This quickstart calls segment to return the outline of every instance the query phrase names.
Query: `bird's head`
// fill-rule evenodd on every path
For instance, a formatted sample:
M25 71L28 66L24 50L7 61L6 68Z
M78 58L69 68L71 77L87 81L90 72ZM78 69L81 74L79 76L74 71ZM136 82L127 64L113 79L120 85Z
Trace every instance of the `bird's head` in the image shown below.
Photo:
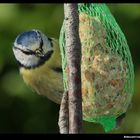
M13 47L13 51L16 59L20 66L28 69L37 67L38 66L42 64L51 57L51 56L53 52L53 48L52 41L49 37L45 36L42 32L32 29L34 30L27 31L20 34L19 34L15 40Z

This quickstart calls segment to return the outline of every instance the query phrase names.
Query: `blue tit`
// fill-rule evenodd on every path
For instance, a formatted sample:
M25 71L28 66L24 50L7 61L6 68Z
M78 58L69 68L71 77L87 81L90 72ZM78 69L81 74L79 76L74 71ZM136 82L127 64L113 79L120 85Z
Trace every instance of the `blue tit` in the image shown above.
M61 63L61 59L58 41L52 38L50 38L46 36L41 32L38 30L33 30L35 29L28 31L24 32L17 36L17 37L14 43L13 48L14 55L16 59L19 66L20 73L22 76L25 83L40 95L43 95L48 97L48 98L56 103L60 103L62 98L63 90L62 70Z

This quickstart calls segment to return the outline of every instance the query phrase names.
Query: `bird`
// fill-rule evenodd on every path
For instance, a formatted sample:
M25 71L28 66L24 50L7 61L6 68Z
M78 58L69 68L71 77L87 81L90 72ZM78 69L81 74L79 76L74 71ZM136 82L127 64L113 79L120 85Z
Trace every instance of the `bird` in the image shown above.
M131 80L129 76L129 67L128 63L132 63L131 58L125 60L120 54L122 54L127 51L125 47L121 52L117 51L108 43L106 38L107 32L114 33L111 40L115 42L121 38L121 35L115 35L115 31L111 29L106 30L99 18L90 16L87 15L87 12L83 12L79 14L79 35L81 42L81 67L82 99L83 120L91 122L100 123L104 128L106 132L113 130L114 128L118 128L121 124L123 119L126 115L127 110L131 102L132 96L131 90L131 86L128 86L128 79ZM39 30L33 29L20 33L16 38L12 47L15 58L19 67L20 74L23 78L24 82L34 91L40 95L46 96L49 99L58 104L60 104L64 91L65 86L64 85L67 80L68 79L64 79L63 74L67 74L68 70L67 66L63 62L65 61L63 56L64 54L63 50L65 46L64 25L63 25L61 30L60 37L61 43L59 43L59 40L54 38L49 37ZM117 36L119 38L113 38L113 37ZM125 41L123 41L126 47Z
M13 48L14 55L16 59L19 66L19 70L21 75L22 75L23 79L28 86L32 88L32 90L37 92L40 95L44 95L48 97L48 98L56 103L60 103L61 101L62 96L63 92L63 81L62 74L61 59L58 41L56 39L47 37L43 33L38 30L33 29L28 31L24 32L17 36L17 37L14 43Z

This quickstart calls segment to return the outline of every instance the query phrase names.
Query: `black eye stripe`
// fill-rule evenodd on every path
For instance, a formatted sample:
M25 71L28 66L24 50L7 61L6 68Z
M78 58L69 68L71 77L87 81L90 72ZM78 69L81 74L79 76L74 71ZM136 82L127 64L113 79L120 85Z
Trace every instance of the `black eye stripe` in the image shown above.
M27 69L35 69L35 68L40 66L44 64L47 60L49 60L53 53L53 49L52 51L47 52L44 57L40 57L38 64L30 66L27 66L22 64L17 60L18 65L21 67L23 67ZM57 70L56 69L56 71L57 71Z
M51 56L53 52L53 50L49 51L45 54L42 56L37 55L37 53L33 51L30 50L26 51L23 50L19 48L15 47L13 48L16 49L17 49L23 52L24 54L29 55L35 55L35 56L40 58L43 59L48 60Z
M35 55L36 53L30 50L26 51L23 50L19 48L15 47L13 48L16 49L17 49L24 53L24 54L29 55Z

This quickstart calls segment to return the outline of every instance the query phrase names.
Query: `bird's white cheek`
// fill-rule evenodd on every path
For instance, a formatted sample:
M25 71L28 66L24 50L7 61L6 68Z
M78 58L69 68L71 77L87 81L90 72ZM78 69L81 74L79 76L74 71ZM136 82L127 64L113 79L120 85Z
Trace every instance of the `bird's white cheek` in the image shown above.
M39 60L39 58L33 55L28 55L17 49L13 49L14 54L17 61L19 61L22 65L27 66L32 66L37 65L37 64Z

